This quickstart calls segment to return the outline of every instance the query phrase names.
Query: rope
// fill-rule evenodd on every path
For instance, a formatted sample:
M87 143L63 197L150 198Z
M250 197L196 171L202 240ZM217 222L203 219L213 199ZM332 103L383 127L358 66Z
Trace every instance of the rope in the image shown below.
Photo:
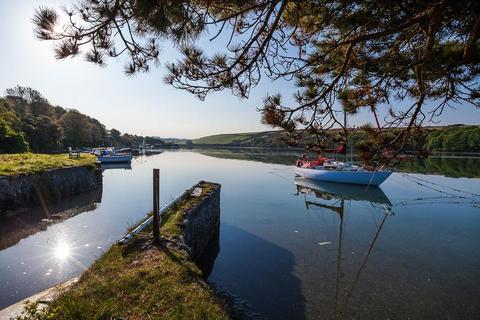
M285 177L281 175L274 172L269 171L268 173L276 176L286 181L290 184L296 185L294 184L296 183L292 182L292 180Z
M395 207L401 206L418 205L440 204L455 204L469 206L478 207L480 203L474 201L470 202L464 201L449 201L437 202L439 201L432 202L434 201L428 202L412 202L405 201L394 204Z
M418 184L419 185L432 189L436 191L458 197L458 195L457 195L428 186L423 183L427 183L438 187L440 187L461 193L468 194L474 197L480 197L480 194L462 190L455 188L447 186L430 181L404 173L401 173L402 176Z

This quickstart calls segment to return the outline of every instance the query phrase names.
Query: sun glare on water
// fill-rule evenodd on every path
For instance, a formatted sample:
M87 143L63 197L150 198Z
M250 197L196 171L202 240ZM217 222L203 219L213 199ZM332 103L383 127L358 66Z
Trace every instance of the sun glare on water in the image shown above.
M62 242L58 243L54 250L54 255L58 260L63 261L67 259L71 256L71 247L65 242Z

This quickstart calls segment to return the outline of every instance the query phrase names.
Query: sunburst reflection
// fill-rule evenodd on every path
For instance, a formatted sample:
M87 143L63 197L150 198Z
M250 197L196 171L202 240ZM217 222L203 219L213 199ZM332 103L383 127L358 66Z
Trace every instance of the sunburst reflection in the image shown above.
M70 245L66 242L61 240L57 244L54 249L53 254L54 252L54 257L60 261L61 262L63 262L72 257L72 249Z

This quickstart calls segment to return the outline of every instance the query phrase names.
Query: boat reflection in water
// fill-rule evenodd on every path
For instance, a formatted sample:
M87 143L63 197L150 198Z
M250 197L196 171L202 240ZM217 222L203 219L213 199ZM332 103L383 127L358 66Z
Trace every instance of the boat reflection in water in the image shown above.
M131 164L130 162L128 162L123 163L101 163L101 168L102 170L113 169L119 169L130 170L132 169Z
M315 180L296 178L295 181L299 193L314 193L316 197L328 200L335 198L342 200L367 201L373 204L382 204L391 209L392 205L389 199L382 190L382 189L376 186L368 186L319 181Z
M387 219L389 217L394 215L392 203L382 190L376 186L366 186L336 183L316 181L307 179L296 178L295 183L297 187L297 195L314 194L318 201L308 201L305 196L305 203L307 210L316 207L327 209L338 217L339 221L339 226L336 263L335 294L333 316L334 319L340 319L350 317L346 313L355 288L371 254ZM350 283L343 283L346 277L342 265L345 259L346 254L342 252L345 233L344 222L345 224L346 203L352 201L365 202L370 204L381 217L381 220L372 236L367 250L357 269L352 276L353 281ZM323 242L318 245L330 244L330 242Z

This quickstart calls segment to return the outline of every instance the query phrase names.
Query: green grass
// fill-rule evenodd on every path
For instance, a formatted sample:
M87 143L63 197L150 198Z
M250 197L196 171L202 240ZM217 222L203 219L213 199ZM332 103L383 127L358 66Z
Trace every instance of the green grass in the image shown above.
M181 224L184 219L185 212L189 209L195 206L199 203L212 191L216 188L216 184L206 183L201 183L197 186L202 188L202 193L199 197L195 197L188 193L182 200L178 205L168 210L162 215L161 228L161 234L166 236L175 237L181 235Z
M136 237L125 247L114 245L86 271L72 288L59 296L44 310L37 309L35 304L31 304L26 310L23 316L15 318L19 320L45 320L49 319L68 320L110 320L115 317L121 317L129 320L152 319L229 319L223 301L218 298L213 291L201 278L201 272L186 253L164 246L155 247L148 244L149 237L142 233ZM186 196L182 202L165 217L161 231L161 235L179 235L178 224L185 210L193 206L210 191L210 187L206 185L201 197Z
M22 174L27 174L41 172L51 169L78 166L94 166L97 160L94 155L85 154L81 154L80 159L69 159L68 154L57 154L53 155L47 154L21 153L23 154L0 154L0 176L8 176Z
M232 144L244 142L244 141L249 139L257 133L239 133L237 134L223 134L208 136L192 140L192 143L197 144L212 144L219 145L228 144Z

